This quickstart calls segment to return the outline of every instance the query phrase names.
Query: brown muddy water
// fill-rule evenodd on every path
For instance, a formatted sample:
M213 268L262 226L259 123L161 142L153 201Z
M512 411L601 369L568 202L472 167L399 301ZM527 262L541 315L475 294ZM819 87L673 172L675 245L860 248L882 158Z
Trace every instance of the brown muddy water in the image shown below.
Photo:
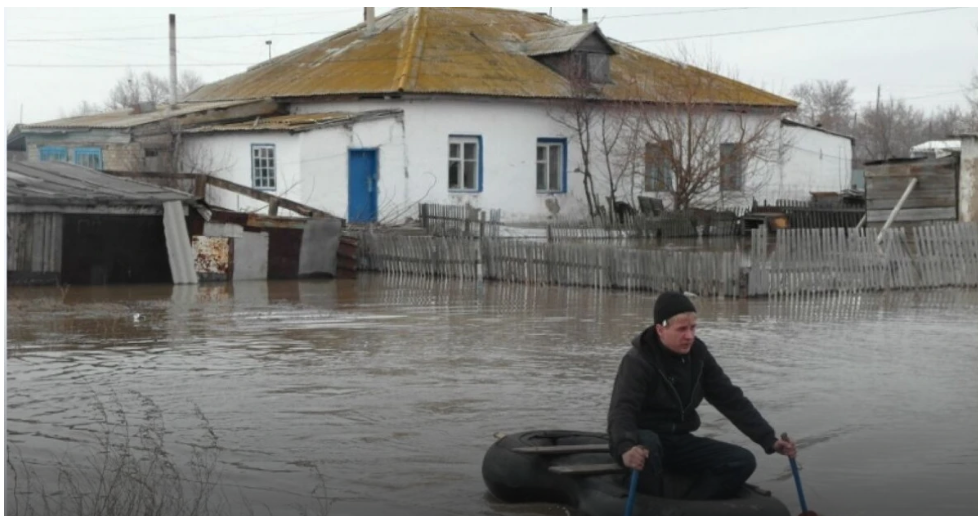
M309 503L316 480L311 467L320 467L334 514L565 515L563 508L544 504L510 506L488 496L480 472L482 458L495 433L547 428L602 431L613 375L630 338L649 322L651 295L489 283L481 289L470 283L366 276L357 281L245 283L188 287L158 286L8 290L6 373L7 441L13 456L48 475L57 460L83 460L97 433L95 400L121 408L134 425L150 399L165 420L165 439L178 457L206 435L193 407L199 407L219 442L217 474L228 499L277 514L296 514L294 506ZM702 338L776 428L799 440L803 484L809 507L825 515L976 514L978 502L978 292L956 290L797 299L789 302L698 299ZM762 453L709 406L703 406L704 434L743 444L757 454L759 465L753 479L799 512L788 460Z

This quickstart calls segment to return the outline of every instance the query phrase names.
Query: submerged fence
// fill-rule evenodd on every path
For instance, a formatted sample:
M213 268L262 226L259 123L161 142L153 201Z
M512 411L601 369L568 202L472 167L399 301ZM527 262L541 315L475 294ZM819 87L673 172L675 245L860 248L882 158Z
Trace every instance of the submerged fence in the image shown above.
M747 291L750 296L765 295L776 296L839 291L844 292L945 287L951 286L978 287L978 224L947 224L943 225L891 229L882 234L876 229L799 229L777 231L773 250L769 252L765 234L757 230L752 234L751 261Z
M455 239L364 233L361 237L361 269L398 274L409 274L570 286L643 290L684 289L704 295L741 296L740 257L734 252L710 253L631 249L590 244L556 244L507 239L459 240Z
M714 252L635 249L591 243L546 243L507 239L460 239L403 236L368 232L361 234L360 269L390 273L616 289L657 291L675 289L691 291L703 296L741 297L746 296L780 296L830 292L849 292L958 286L978 287L978 224L954 224L889 230L881 236L877 229L795 229L778 231L772 244L765 229L752 230L749 255L736 251Z

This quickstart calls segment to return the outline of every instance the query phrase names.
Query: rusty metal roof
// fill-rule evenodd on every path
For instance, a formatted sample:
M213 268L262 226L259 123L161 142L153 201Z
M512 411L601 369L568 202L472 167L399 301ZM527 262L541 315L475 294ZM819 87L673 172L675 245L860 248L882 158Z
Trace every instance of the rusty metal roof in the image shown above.
M364 23L258 65L240 74L203 86L190 95L189 101L223 101L265 97L276 98L384 94L451 94L534 98L569 98L575 93L569 81L527 54L527 47L533 47L534 36L563 28L573 32L571 25L543 14L492 8L397 8L376 18L373 34L367 34ZM668 60L632 46L607 38L617 54L610 58L611 83L600 87L605 99L647 102L689 101L675 92L676 88L694 83L702 88L692 96L694 102L786 108L795 108L798 103L731 79Z
M114 176L85 167L64 162L48 161L44 162L7 162L7 206L33 204L56 205L93 205L98 206L117 205L155 206L170 201L194 202L193 195L173 189Z
M230 101L188 102L177 104L172 110L168 110L166 105L157 106L153 111L140 113L136 113L131 109L111 111L107 112L60 119L32 124L21 124L20 129L21 133L36 130L79 129L126 129L160 121L170 118L212 110L217 110L247 104L256 101L252 99L243 100L239 99Z
M184 131L184 133L248 132L263 131L277 131L300 132L342 124L395 116L401 114L403 110L374 110L362 112L336 112L314 113L257 118L253 121L227 124L215 124L197 127Z
M574 49L593 33L597 32L603 40L607 41L595 22L587 25L573 25L536 33L528 33L524 51L529 56L539 56L556 54L570 51Z

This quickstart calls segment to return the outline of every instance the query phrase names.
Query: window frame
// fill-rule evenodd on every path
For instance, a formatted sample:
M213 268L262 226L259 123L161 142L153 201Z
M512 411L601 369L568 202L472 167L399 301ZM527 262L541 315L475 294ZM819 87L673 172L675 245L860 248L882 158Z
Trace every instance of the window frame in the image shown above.
M447 190L451 193L460 193L464 194L479 193L483 191L483 140L481 135L450 134L448 140L447 163L448 167L446 180ZM470 189L465 186L465 165L466 161L475 163L475 172L474 183ZM451 181L451 168L453 161L459 164L458 172L460 176L458 180L460 187L453 187ZM465 144L476 144L475 159L465 159ZM459 156L452 158L451 153L452 145L459 145Z
M68 148L64 146L38 146L39 160L43 162L46 161L54 161L71 162L68 150ZM51 159L49 158L56 155L56 159ZM57 159L58 158L64 158L62 159ZM49 159L44 159L48 157Z
M670 156L674 150L672 141L647 141L645 147L644 161L645 169L643 185L643 191L652 193L673 192L675 188L675 173Z
M77 165L89 167L100 171L104 169L104 163L102 153L102 149L99 147L78 147L73 150L72 162ZM97 166L92 166L81 161L85 158L89 158L94 156Z
M719 154L720 165L719 170L719 188L721 192L743 192L745 180L745 164L742 156L738 156L738 150L739 144L731 142L720 143ZM732 165L736 165L735 170L731 170ZM731 155L735 159L730 159ZM726 152L725 149L731 149Z
M252 188L263 191L277 191L277 160L278 156L276 143L251 143L250 148L251 180ZM258 173L260 166L266 172L264 185L260 185ZM272 153L270 157L266 154L266 156L256 155L256 151L271 149ZM261 159L270 160L264 165L256 165L256 161Z
M539 194L565 194L568 190L567 182L568 154L567 138L541 137L537 139L534 153L534 179L535 191ZM553 189L550 184L549 166L550 148L555 146L559 146L560 166L558 173L559 188ZM540 189L538 173L538 168L541 163L538 157L539 149L542 146L548 149L545 154L548 174L546 176L548 185L548 189Z

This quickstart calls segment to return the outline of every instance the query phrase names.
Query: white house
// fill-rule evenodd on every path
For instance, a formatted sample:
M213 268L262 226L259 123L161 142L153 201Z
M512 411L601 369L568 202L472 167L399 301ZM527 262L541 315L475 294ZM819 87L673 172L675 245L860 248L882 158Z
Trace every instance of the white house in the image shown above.
M725 160L724 178L711 187L721 194L722 204L746 206L751 200L808 199L812 191L837 191L850 186L851 139L781 119L797 107L795 102L736 81L672 61L605 37L596 24L569 25L544 14L489 8L399 8L376 18L368 7L362 24L203 87L187 98L188 103L269 99L284 105L288 113L243 123L202 126L182 133L186 159L205 159L224 178L283 196L357 222L396 222L415 215L420 201L502 210L507 221L542 221L552 217L579 217L588 214L587 187L602 204L615 180L616 197L634 205L636 194L670 198L669 188L683 182L648 149L665 149L661 138L650 144L637 123L628 123L616 150L603 154L599 121L630 109L627 120L638 121L641 113L664 113L678 105L699 119L708 110L722 119L723 130L695 152L715 160L736 156L738 128L774 120L768 129L772 141L781 142L777 159L753 164L755 182L743 176L749 164ZM566 121L582 111L590 112L591 149L585 164L578 130ZM262 204L229 194L220 205L260 211ZM696 95L676 93L689 84L697 84ZM583 171L589 169L594 180L586 186ZM673 143L668 152L686 157Z

